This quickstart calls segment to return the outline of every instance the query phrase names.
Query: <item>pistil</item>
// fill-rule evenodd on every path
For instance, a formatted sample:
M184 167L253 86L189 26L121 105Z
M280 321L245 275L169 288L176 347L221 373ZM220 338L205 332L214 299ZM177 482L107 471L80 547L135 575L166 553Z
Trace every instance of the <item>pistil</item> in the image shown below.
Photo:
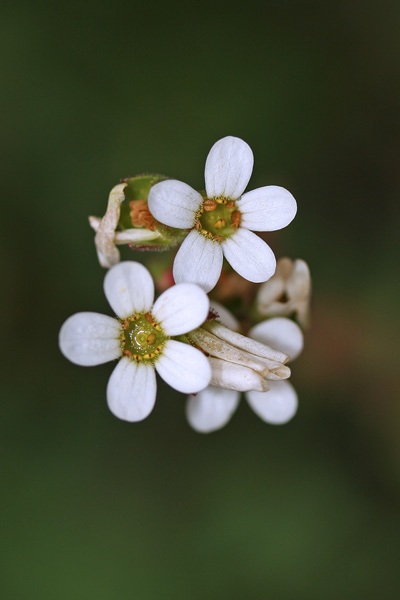
M121 339L122 352L127 357L138 362L145 360L153 361L161 353L165 343L168 338L163 331L160 325L154 319L150 312L145 314L135 314L121 321L122 332Z
M233 234L237 229L241 220L241 214L234 201L226 198L205 198L202 206L197 215L195 226L198 231L206 237L215 241L222 242Z

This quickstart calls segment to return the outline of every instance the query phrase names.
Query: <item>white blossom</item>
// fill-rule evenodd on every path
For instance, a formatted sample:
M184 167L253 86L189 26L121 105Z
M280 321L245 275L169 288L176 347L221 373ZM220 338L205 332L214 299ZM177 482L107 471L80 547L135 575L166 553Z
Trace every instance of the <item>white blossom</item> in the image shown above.
M146 418L153 409L156 398L156 382L155 371L173 388L184 393L196 393L205 388L211 380L211 370L208 360L202 352L188 344L172 339L199 327L207 317L209 309L209 298L199 286L189 283L181 283L166 290L154 303L154 283L148 270L141 264L134 262L120 262L107 272L104 282L104 293L117 318L90 312L76 313L61 326L59 341L61 351L73 363L84 366L98 365L116 359L120 359L109 380L107 388L107 401L111 412L121 419L133 422Z
M248 144L239 138L228 136L215 143L208 155L205 168L205 197L185 183L175 180L167 180L154 185L150 191L148 201L150 211L157 220L171 227L191 229L181 246L174 261L173 274L176 282L195 282L208 292L216 285L220 275L224 257L241 276L250 281L259 283L267 281L275 272L276 264L275 256L270 248L254 231L274 231L287 226L295 216L297 209L296 201L286 189L278 186L266 186L244 193L253 170L253 154Z

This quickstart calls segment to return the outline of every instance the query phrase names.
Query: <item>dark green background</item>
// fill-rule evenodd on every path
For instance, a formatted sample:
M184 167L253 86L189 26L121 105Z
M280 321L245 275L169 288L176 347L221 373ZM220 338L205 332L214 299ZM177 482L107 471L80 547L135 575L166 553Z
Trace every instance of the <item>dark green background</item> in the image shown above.
M4 2L0 11L2 84L1 108L3 233L1 238L3 359L1 429L2 516L0 593L5 600L137 599L284 600L362 598L399 598L400 395L397 391L399 211L400 4L396 1L276 1L161 3L72 1L67 3ZM313 327L307 335L305 352L293 366L293 380L300 395L300 412L290 424L281 428L264 425L243 402L228 427L208 437L194 433L184 421L184 398L161 385L155 410L145 422L133 425L116 420L106 409L105 388L112 365L86 369L69 364L58 351L57 336L62 322L75 311L90 310L111 314L102 292L103 271L98 265L86 216L103 214L109 190L120 178L146 171L160 172L202 189L204 161L211 144L227 134L244 138L255 152L255 166L250 188L273 183L287 187L298 200L298 215L290 227L267 237L278 256L303 257L311 267L314 286Z

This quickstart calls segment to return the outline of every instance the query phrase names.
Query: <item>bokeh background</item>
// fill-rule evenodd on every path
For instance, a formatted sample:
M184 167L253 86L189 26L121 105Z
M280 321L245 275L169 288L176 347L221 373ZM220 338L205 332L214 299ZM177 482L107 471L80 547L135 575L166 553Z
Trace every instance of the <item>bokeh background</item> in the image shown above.
M284 600L362 598L399 598L400 470L400 395L398 391L399 287L397 265L399 254L399 203L400 5L396 0L366 1L249 0L245 2L158 2L71 0L64 2L2 2L1 20L3 215L0 259L3 272L1 444L1 598L8 600L107 600L111 598L239 600L243 598ZM298 201L298 216L288 228L267 237L278 256L302 257L309 263L314 280L313 325L306 337L306 350L293 366L293 380L301 399L297 417L283 428L263 424L243 402L228 427L207 437L193 432L184 420L184 397L161 386L155 410L147 420L134 426L117 420L106 410L105 389L111 364L85 370L68 363L58 351L57 336L62 322L75 311L88 310L110 313L102 291L103 271L98 265L86 216L103 214L109 190L120 178L147 171L163 173L202 189L204 161L211 145L226 134L244 138L255 152L255 166L250 188L273 183L289 188Z

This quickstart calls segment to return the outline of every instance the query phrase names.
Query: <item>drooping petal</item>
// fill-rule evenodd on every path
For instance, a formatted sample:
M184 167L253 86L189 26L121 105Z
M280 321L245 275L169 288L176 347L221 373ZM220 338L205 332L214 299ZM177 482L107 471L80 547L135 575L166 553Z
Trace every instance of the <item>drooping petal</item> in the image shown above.
M282 317L276 317L262 322L253 327L249 332L250 337L262 343L270 346L289 355L291 360L294 360L302 351L304 343L304 336L299 326L292 320Z
M193 227L196 213L199 209L203 202L202 196L187 184L176 180L167 180L154 185L150 190L148 200L148 206L150 211L155 218L162 223L169 226L183 229Z
M201 433L208 433L222 428L230 419L239 404L240 397L240 393L236 391L219 389L209 385L207 388L195 396L189 397L186 404L186 416L188 421L192 428Z
M238 199L244 191L250 179L252 173L254 161L253 154L251 149L246 142L236 137L228 136L216 142L211 149L206 160L205 171L205 181L207 197L222 197L234 199Z
M112 373L107 386L107 400L108 406L111 412L120 419L131 422L136 422L145 419L150 413L154 406L156 398L156 380L154 368L152 365L144 363L136 363L124 356L120 361Z
M219 316L217 318L218 321L230 329L234 331L239 330L240 326L238 321L230 311L217 301L214 300L210 302L210 308L216 312Z
M120 261L120 253L116 247L114 238L116 229L120 216L120 207L125 198L124 190L128 183L124 183L114 186L109 195L107 210L104 216L99 223L97 227L97 232L95 238L95 242L98 258L102 267L109 268ZM93 220L91 224L93 227Z
M266 392L262 392L252 391L246 392L246 398L251 407L260 418L268 423L277 425L286 423L295 415L298 405L297 393L291 384L287 381L269 381L270 390Z
M274 254L268 245L254 233L244 228L240 228L230 237L221 243L225 257L235 271L244 278L252 282L259 283L267 281L275 272L276 264L276 260Z
M210 239L205 238L202 234L195 230L192 230L183 242L175 258L173 269L173 275L176 283L188 282L195 283L201 287L205 292L209 292L216 284L220 276L223 262L223 252L220 244Z
M123 231L117 231L115 234L115 243L118 244L136 244L155 240L163 237L157 230L153 231L147 229L133 228L131 229L127 229Z
M104 291L107 299L114 312L121 318L126 318L134 313L147 312L151 309L154 296L154 285L153 280L148 270L142 264L131 261L124 261L111 268L107 273L104 282Z
M267 281L261 285L256 296L256 303L257 309L263 314L268 313L270 306L284 295L286 282L280 275L278 272L280 260L278 262L275 274Z
M121 326L117 320L108 316L91 312L81 312L73 315L66 320L62 326L59 335L59 346L61 351L67 359L76 364L83 366L92 366L102 364L120 357L122 352L121 349Z
M260 373L248 367L209 356L208 358L211 368L212 373L210 382L212 386L229 390L236 390L240 392L252 390L264 391L268 390L268 382Z
M211 377L211 368L205 355L199 350L189 345L173 340L168 340L165 345L162 353L155 363L155 367L159 375L173 388L183 393L195 393L205 388L209 384Z
M284 364L289 360L289 356L285 353L271 347L263 342L259 342L249 337L232 330L216 320L209 320L202 326L202 330L208 331L218 338L237 348L261 358L270 359L268 360Z
M190 283L180 283L166 290L157 300L154 304L152 310L152 314L156 321L160 324L166 335L170 336L174 336L186 333L200 326L207 318L209 310L209 300L204 290L197 285Z
M254 231L274 231L285 227L292 221L296 214L297 210L297 202L289 191L279 186L265 186L246 193L237 201L237 206L241 214L241 226Z
M301 259L296 259L293 265L293 269L287 280L287 291L289 298L297 300L299 299L308 300L311 293L311 278L309 268L306 262Z

